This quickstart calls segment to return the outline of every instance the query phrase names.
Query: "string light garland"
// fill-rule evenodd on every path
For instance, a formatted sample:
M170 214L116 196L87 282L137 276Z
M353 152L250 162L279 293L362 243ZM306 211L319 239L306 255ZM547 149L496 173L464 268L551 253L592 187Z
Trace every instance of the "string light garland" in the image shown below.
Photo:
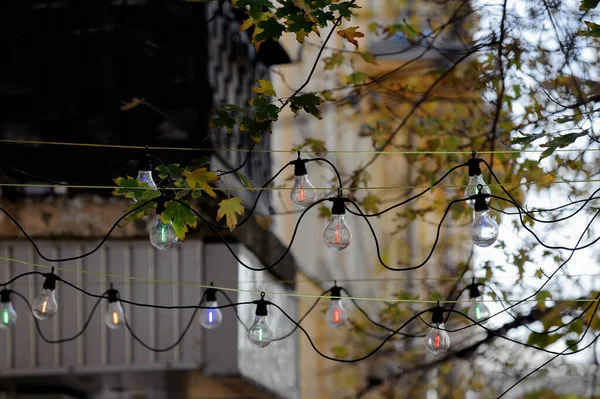
M432 329L425 335L425 346L431 353L440 354L450 349L450 334L477 325L492 334L511 342L559 356L581 352L584 348L566 353L573 345L558 353L514 340L483 326L489 319L505 312L517 320L509 310L522 303L529 301L548 283L573 255L575 251L587 248L596 243L600 237L580 246L582 235L574 247L546 245L525 223L524 216L543 223L556 223L574 217L596 198L599 188L587 199L579 200L550 209L526 210L505 188L486 161L476 157L473 151L469 160L452 168L433 184L414 196L374 214L365 214L352 198L343 197L341 176L334 164L323 158L302 159L299 152L297 159L289 162L261 187L250 211L236 227L243 225L254 214L261 192L278 189L268 186L288 167L294 165L294 184L290 191L290 198L295 205L303 210L298 219L290 243L278 260L263 268L253 268L241 262L218 230L226 228L208 220L187 204L191 211L221 239L239 263L251 270L266 270L277 265L290 250L303 216L313 207L326 201L332 202L332 218L323 235L326 246L340 251L350 244L352 234L345 221L345 212L364 218L374 239L380 263L389 270L406 271L420 268L429 261L438 243L441 227L451 207L458 202L466 202L474 208L474 218L471 230L473 244L483 247L491 246L498 239L498 226L489 213L491 209L508 214L518 215L522 226L545 248L571 251L569 258L555 270L535 293L508 306L501 302L503 310L491 316L478 288L487 284L473 282L458 295L468 289L470 305L467 314L453 309L454 305L465 301L444 301L453 305L449 310L437 305L417 313L396 330L373 320L356 302L359 298L353 298L335 282L333 287L316 297L315 303L297 323L277 304L264 299L266 294L262 291L259 300L243 303L232 303L219 306L216 300L216 292L226 293L212 286L205 291L197 306L169 306L142 304L122 299L112 287L102 295L91 294L51 273L30 272L22 275L39 274L45 277L41 293L29 307L37 320L51 319L59 310L54 295L57 280L98 298L92 314L102 299L107 299L108 306L103 318L108 328L115 329L124 325L134 339L149 350L160 352L169 350L179 344L189 329L196 314L200 309L200 324L207 329L217 328L222 320L221 308L232 307L238 319L247 331L249 341L255 346L262 348L290 336L298 329L305 334L314 350L320 355L330 360L349 363L361 361L373 355L394 335L400 334L410 338L422 337L422 334L408 334L400 331L418 318ZM399 268L391 268L382 261L377 235L368 218L380 216L420 197L435 187L465 187L465 198L450 201L438 225L436 236L429 254L421 264ZM347 323L348 315L342 301L343 290L368 321L389 333L374 350L357 359L339 359L326 355L316 348L310 336L300 324L324 295L329 292L330 305L325 315L327 325L337 328ZM180 337L171 345L165 348L154 348L143 342L130 328L122 303L138 306L166 309L194 309L194 313ZM178 242L171 223L163 223L161 215L165 210L164 203L169 200L183 202L166 195L168 191L176 191L177 187L158 187L152 176L151 156L147 153L143 157L137 179L147 184L149 188L162 190L159 197L145 202L122 216L93 250L80 256L62 259L51 259L42 255L35 243L14 218L4 209L0 208L30 241L39 255L45 260L57 262L82 258L95 252L104 244L118 223L141 207L156 202L156 218L149 237L152 245L161 250L169 249ZM334 170L339 183L338 196L318 199L317 191L333 188L315 188L308 179L306 163L320 161L328 163ZM17 316L10 300L11 293L27 300L15 291L5 289L0 292L0 329L16 324ZM277 308L295 325L288 334L278 338L274 337L268 321L268 310L270 306ZM465 186L442 186L438 184L460 167L468 167L469 183ZM238 305L255 304L255 318L252 326L246 327L236 311ZM472 324L454 329L446 329L444 314L457 313L468 319ZM600 303L600 294L596 298L565 300L573 302L588 301L589 305L574 319L551 330L558 331L584 316L595 304L594 313ZM576 204L582 204L575 211L565 216L548 220L537 217L533 214L561 210ZM517 212L500 211L488 204L491 198L505 201L516 207ZM495 182L488 184L483 180L480 163L485 164ZM78 338L89 324L91 314L82 330L73 337L54 341L43 338L45 342L56 343ZM499 197L491 194L490 186L498 186L508 198ZM253 145L241 166L231 171L220 172L222 176L240 169L248 161ZM431 325L422 319L422 314L432 313ZM540 184L577 183L581 181L559 181ZM582 341L590 327L589 323L577 342ZM399 301L395 302L431 303L432 301ZM597 211L584 231L588 230L598 213ZM534 184L533 181L511 185ZM394 189L387 187L366 189ZM92 186L99 189L108 186ZM538 334L550 334L550 330ZM36 320L37 331L41 332ZM70 186L63 183L61 187ZM221 190L234 191L227 188Z

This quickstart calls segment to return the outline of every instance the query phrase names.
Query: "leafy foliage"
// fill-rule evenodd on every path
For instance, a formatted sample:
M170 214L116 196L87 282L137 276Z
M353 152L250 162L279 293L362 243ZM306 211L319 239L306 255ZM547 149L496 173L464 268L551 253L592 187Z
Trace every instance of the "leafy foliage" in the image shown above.
M227 226L228 226L232 232L237 226L237 215L243 215L245 211L244 207L241 203L241 198L235 197L223 200L219 204L219 208L217 214L217 221L225 217Z
M165 210L161 215L161 221L167 225L170 221L179 240L185 240L186 234L189 230L188 228L196 228L197 224L196 215L192 212L190 204L186 202L172 201L165 202Z

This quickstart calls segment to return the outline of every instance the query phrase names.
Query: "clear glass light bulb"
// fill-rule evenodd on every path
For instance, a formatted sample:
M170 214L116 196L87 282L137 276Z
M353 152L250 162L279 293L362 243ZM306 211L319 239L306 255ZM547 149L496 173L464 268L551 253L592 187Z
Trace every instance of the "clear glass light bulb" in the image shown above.
M158 188L157 187L153 179L151 170L139 170L137 175L136 180L147 183L150 188L154 189Z
M468 184L465 190L465 197L468 198L479 193L484 194L491 194L490 188L486 184L481 174L479 174L474 176L470 176ZM475 202L474 200L467 200L467 204L473 207ZM489 203L490 197L486 198L486 202ZM482 187L480 192L478 186L481 185Z
M295 176L293 185L292 189L290 193L290 199L294 205L300 208L305 208L313 204L317 197L317 193L314 187L308 179L307 175L302 175L300 176Z
M324 232L323 237L325 244L330 248L339 252L349 246L352 238L352 234L350 229L345 220L345 215L332 215L331 221L327 226Z
M327 324L331 327L335 328L343 326L346 322L348 318L347 312L343 305L341 299L337 300L331 300L330 306L326 312L325 317Z
M209 309L202 309L200 313L200 323L204 328L209 329L213 329L217 327L221 324L222 320L222 313L220 309L216 308L218 305L217 301L207 301L205 306L210 307Z
M8 328L16 324L17 318L17 314L13 307L12 302L4 302L0 303L0 329Z
M154 223L150 231L149 237L151 244L156 248L160 250L165 250L169 249L175 245L178 241L177 236L172 226L172 223L164 224L161 220L160 215L157 215Z
M269 325L267 320L267 316L259 316L257 315L254 322L250 328L248 332L248 337L250 342L255 346L261 348L268 346L271 342L273 337L273 333Z
M471 299L471 304L468 311L468 316L472 319L476 321L480 322L480 324L484 324L487 322L487 318L490 316L490 312L488 308L483 301L483 297L479 296L479 297Z
M450 344L450 338L448 334L444 329L445 328L444 323L437 323L427 334L425 338L425 345L428 351L436 355L445 352L449 350Z
M497 240L498 236L499 228L493 216L492 217L489 210L485 210L476 212L471 229L471 239L474 244L480 247L487 247L493 244Z
M43 289L40 295L35 298L32 304L32 312L35 317L40 320L47 320L52 318L56 314L58 309L58 305L55 298L55 290L49 289Z
M114 302L109 302L108 305L107 310L104 316L104 320L106 325L111 329L117 329L123 326L125 322L124 310L119 300Z

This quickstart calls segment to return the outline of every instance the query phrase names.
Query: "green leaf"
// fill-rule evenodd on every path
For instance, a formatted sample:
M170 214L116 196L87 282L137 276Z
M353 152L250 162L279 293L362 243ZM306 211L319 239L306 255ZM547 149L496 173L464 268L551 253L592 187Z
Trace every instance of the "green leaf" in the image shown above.
M325 219L330 219L332 215L331 212L330 208L324 205L320 205L318 209L319 213L318 217Z
M600 2L600 0L582 0L581 3L580 8L578 8L582 11L585 11L593 9L597 7Z
M252 192L254 192L255 191L248 177L243 174L239 172L235 172L238 177L241 183Z
M124 224L120 226L122 227L134 220L139 220L144 216L150 214L152 210L156 208L156 202L152 201L148 202L150 198L134 202L135 203L130 204L126 210L125 213L132 211L124 220ZM160 193L158 190L152 190L159 197Z
M314 31L318 32L315 22L308 19L301 13L287 15L286 23L288 27L288 31L296 34L296 39L299 43L303 43L305 38L309 33Z
M156 169L158 172L158 177L162 179L169 178L173 180L179 179L184 171L185 170L178 165L180 164L169 164L167 165L159 165Z
M532 142L545 136L545 131L542 131L544 132L529 135L525 135L520 137L514 137L514 138L510 140L508 144L513 145L526 145L532 143Z
M365 62L373 64L377 64L376 60L375 62L375 57L370 53L368 52L361 52L359 53Z
M235 119L231 117L229 112L223 109L219 109L214 111L216 117L210 121L209 126L215 128L224 128L231 132L235 124Z
M234 8L242 9L248 13L253 19L259 19L263 13L263 7L270 9L274 7L271 0L232 0L232 4Z
M197 224L196 216L192 211L190 205L186 202L183 203L175 201L169 201L165 203L165 210L161 215L161 221L165 224L171 222L174 230L179 240L184 241L187 232L189 231L188 226L191 228L196 228Z
M244 205L241 205L241 198L234 197L228 199L222 200L219 204L219 208L217 212L217 221L226 216L226 224L232 232L237 226L237 215L243 215L245 211Z
M592 22L590 21L584 21L584 22L589 29L590 30L583 30L579 32L578 31L578 35L583 36L596 37L600 37L600 25Z
M343 346L334 346L332 349L333 354L335 358L341 359L346 358L349 354L347 347Z
M193 189L200 188L209 195L214 198L216 198L216 194L213 189L214 188L208 184L212 182L220 179L215 173L210 171L206 168L198 168L193 171L184 170L183 174L189 187Z
M330 10L334 12L338 12L340 16L344 17L346 20L350 21L353 15L352 9L362 8L356 5L354 1L344 1L346 2L334 3L329 6Z
M535 297L538 302L538 307L539 305L540 309L545 310L546 307L545 304L546 299L552 299L552 295L549 291L545 290L541 290L543 291L538 292Z
M588 133L587 129L583 131L578 133L571 133L559 136L555 136L552 140L539 146L547 148L540 156L540 160L541 160L553 154L557 149L566 147L576 141L580 137L586 136Z
M379 212L378 205L381 204L381 199L375 195L372 194L368 194L363 200L363 210L364 212L375 213Z
M253 91L257 93L262 94L269 97L272 96L277 96L277 95L273 87L273 85L271 81L267 80L258 80L259 88L252 88Z
M344 81L346 84L357 85L362 85L364 82L366 77L365 73L361 72L355 72L351 74L346 76L345 75Z
M269 39L278 40L286 29L286 27L278 22L275 18L268 18L257 23L257 27L260 32L255 35L252 41L257 44Z
M320 154L327 151L327 149L325 145L325 141L317 139L309 138L305 138L305 142L292 148L292 152L296 152L308 148L315 154Z
M240 130L247 132L248 136L256 143L260 142L261 137L264 132L271 132L271 122L267 120L268 121L259 121L253 118L247 117L243 117L240 121Z
M157 198L156 197L161 194L155 189L149 187L148 183L139 181L132 177L128 176L127 178L119 177L114 179L115 185L120 186L111 193L116 196L121 196L138 201L145 199Z
M321 112L318 107L318 105L322 104L324 100L320 97L312 93L307 93L309 94L298 95L290 99L290 109L295 113L302 109L306 112L314 116L318 119L322 119L323 117Z
M330 56L323 59L324 64L325 62L325 68L323 69L330 70L331 70L341 66L343 63L345 59L344 55L340 52L336 52L338 53L334 53Z
M278 120L279 114L279 109L275 104L270 104L268 100L264 97L258 97L250 100L249 104L255 107L254 112L255 119L259 122L270 121L274 121Z

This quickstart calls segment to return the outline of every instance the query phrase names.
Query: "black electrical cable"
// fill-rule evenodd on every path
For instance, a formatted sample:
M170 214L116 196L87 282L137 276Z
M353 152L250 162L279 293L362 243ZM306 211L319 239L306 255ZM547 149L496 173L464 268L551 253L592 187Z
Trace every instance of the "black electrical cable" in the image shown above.
M567 327L573 323L577 320L582 318L589 310L593 306L595 302L590 302L586 308L582 310L579 315L574 317L569 321L546 331L539 332L534 330L526 324L523 325L526 329L535 334L540 335L545 335L552 334L563 328ZM488 288L498 299L499 302L504 309L507 309L503 301L489 285L485 284L484 286ZM506 313L516 321L517 317L510 312L508 310ZM600 299L600 293L594 298L596 301Z
M281 262L291 249L299 227L300 222L306 213L313 207L322 202L329 200L328 198L325 198L318 200L304 209L299 217L289 244L280 257L272 264L263 268L255 268L248 265L240 259L224 237L211 225L211 222L207 221L203 216L188 204L175 198L173 200L180 203L189 209L208 227L219 237L237 262L246 268L253 271L263 271L271 269Z
M253 205L242 221L239 222L236 226L236 228L241 226L247 222L253 214L257 206L262 193L267 190L260 190L258 193ZM217 229L229 230L230 228L226 226L222 226L206 219L200 216L195 212L203 221L207 226L212 227L213 231ZM284 166L273 176L263 184L262 188L265 188L275 180L291 163L289 163Z
M592 194L589 198L573 201L569 203L561 205L557 207L553 208L539 209L535 209L527 211L529 213L536 213L551 212L559 210L579 203L584 202L586 203L595 200L600 199L600 197L596 197L594 196L600 189L598 189L592 193ZM492 206L487 205L492 209L500 213L508 215L519 215L519 212L511 212L503 210L498 209Z
M41 272L35 271L31 271L33 272L28 272L20 274L14 277L8 281L0 284L0 287L4 287L23 277L30 275L37 275L44 276L45 274Z
M257 145L258 144L257 142L253 142L252 146L250 147L244 160L240 165L233 169L226 171L221 171L216 175L221 176L223 176L229 174L235 173L240 170L245 166L248 161L250 156Z
M285 339L292 335L298 328L298 327L302 322L311 312L317 305L319 302L321 298L319 297L309 309L305 313L298 321L297 323L291 331L283 336L276 338L272 339L272 342L280 341ZM324 296L327 293L331 291L331 289L322 292L320 296Z
M582 342L591 327L592 322L600 304L600 302L596 302L596 305L589 323L587 325L585 331L581 334L579 339L571 344L560 353L554 356L524 376L498 396L496 399L499 399L505 395L516 386L527 378L543 368L544 367L557 358L562 355L568 355L580 352L587 349L595 343L599 336L595 336L589 344L580 349L567 354L563 353Z
M166 352L174 348L180 344L189 330L194 320L197 313L205 299L206 295L206 290L202 296L200 301L194 310L186 326L177 340L172 344L164 348L154 348L145 343L145 342L134 333L129 324L127 318L127 313L124 311L125 318L124 316L125 325L127 329L133 338L141 345L145 348L153 352L159 353L162 352Z
M498 178L493 171L490 165L484 159L480 160L485 164L493 178L498 184L504 193L509 197L511 201L518 209L524 213L533 220L537 222L544 223L554 223L569 219L574 216L584 208L586 204L590 201L594 194L600 191L600 189L595 190L591 197L584 201L584 204L572 214L568 216L554 220L544 220L536 218L523 208L519 203L502 184Z
M480 320L480 323L488 320L517 306L535 297L550 281L570 260L574 255L576 250L577 249L573 249L567 259L563 261L547 279L534 293L523 299L518 301L511 305L507 307L503 310L496 313ZM595 219L600 213L600 208L590 220L584 229L579 238L576 244L575 248L577 248L579 244ZM451 331L455 332L461 331L472 327L475 325L471 325L465 326Z
M64 338L56 340L51 340L45 337L43 333L40 328L38 319L34 317L37 332L40 336L44 342L51 344L59 344L67 342L72 341L80 337L85 332L91 321L94 314L100 303L102 299L107 298L106 296L100 296L95 303L88 317L81 330L73 336L68 338ZM11 289L11 294L14 294L20 297L27 305L27 306L32 314L33 312L31 305L27 298L18 292Z
M385 344L389 340L419 316L425 313L430 311L429 309L420 312L413 316L404 323L397 329L388 336L383 339L383 340L377 347L367 354L361 357L354 359L346 360L348 359L339 359L326 355L319 350L315 345L307 331L284 311L280 306L274 303L268 303L280 310L285 317L293 323L304 333L308 340L310 344L317 354L326 359L338 362L345 363L355 363L366 359L370 357L379 351Z
M520 214L519 219L523 228L529 232L536 240L537 242L545 248L555 250L566 250L571 251L575 248L571 248L562 246L553 246L545 244L535 233L535 232L528 227L525 222L520 207L516 207ZM597 238L583 246L579 247L576 247L576 250L581 250L589 247L593 245L600 240L600 235ZM517 206L517 203L509 199L504 198L493 195L490 197L501 200L514 204L513 205ZM574 214L569 217L576 215Z
M389 332L394 332L395 330L373 320L362 307L360 307L349 292L345 288L341 288L350 298L351 301L354 305L365 317L370 323L380 328ZM423 334L412 334L397 332L398 335L400 335L411 338L419 338L426 336Z
M232 309L235 314L236 317L239 322L244 328L248 332L249 328L240 317L238 311L237 312L237 307L226 292L220 289L216 289L216 291L222 294L232 306Z
M364 217L375 217L380 216L385 213L396 208L412 201L420 197L429 191L435 186L439 184L442 181L450 174L454 171L462 167L468 166L468 163L464 163L455 166L448 171L439 179L426 189L418 194L417 194L406 199L401 202L391 206L379 212L372 214L357 213L351 210L347 206L346 208L351 214Z
M105 236L95 248L84 254L66 258L57 258L55 259L46 257L40 250L32 237L28 234L14 217L0 205L0 211L4 213L18 228L25 237L33 246L37 254L43 259L49 262L65 262L84 258L94 253L101 248L101 247L108 239L112 233L119 225L119 223L132 213L152 202L156 202L157 199L152 199L142 203L138 206L129 211L124 213L113 225Z
M393 271L408 271L418 269L424 266L429 260L431 258L439 240L440 236L441 229L443 222L447 216L451 206L456 203L466 201L470 198L465 198L463 199L456 199L451 201L448 205L438 225L435 239L431 249L424 261L417 265L401 268L394 268L387 265L383 260L381 256L380 246L378 240L377 235L368 219L364 214L358 205L351 199L347 199L347 201L353 204L356 208L367 224L373 236L376 246L378 259L381 265L387 269Z

